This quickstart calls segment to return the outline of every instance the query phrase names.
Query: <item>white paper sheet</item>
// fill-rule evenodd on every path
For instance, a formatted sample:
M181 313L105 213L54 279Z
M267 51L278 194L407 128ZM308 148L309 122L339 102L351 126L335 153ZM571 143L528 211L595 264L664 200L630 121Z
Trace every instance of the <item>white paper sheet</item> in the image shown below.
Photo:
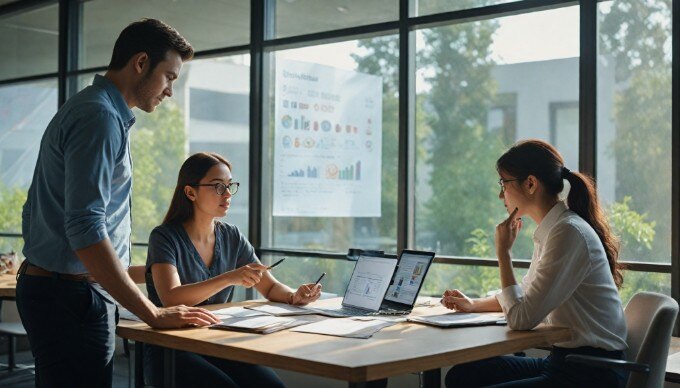
M293 331L336 336L358 338L368 338L381 329L395 324L395 322L388 322L380 320L370 320L350 318L341 318L339 319L329 319L297 327L290 330Z
M276 316L283 316L300 315L313 314L314 312L300 307L282 303L269 302L271 303L254 306L249 306L245 308L253 310L258 312Z

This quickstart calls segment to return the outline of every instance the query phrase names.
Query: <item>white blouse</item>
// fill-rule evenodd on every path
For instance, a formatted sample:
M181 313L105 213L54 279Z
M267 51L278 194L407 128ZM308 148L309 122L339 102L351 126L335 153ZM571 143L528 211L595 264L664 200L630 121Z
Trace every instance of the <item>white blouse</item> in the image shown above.
M627 350L626 338L627 330L621 301L610 270L603 246L594 230L585 220L569 209L561 200L551 209L538 226L534 234L534 251L529 270L520 285L506 287L496 297L505 314L509 327L516 330L530 330L542 322L553 325L572 329L572 341L554 344L560 347L570 348L589 346L610 350Z

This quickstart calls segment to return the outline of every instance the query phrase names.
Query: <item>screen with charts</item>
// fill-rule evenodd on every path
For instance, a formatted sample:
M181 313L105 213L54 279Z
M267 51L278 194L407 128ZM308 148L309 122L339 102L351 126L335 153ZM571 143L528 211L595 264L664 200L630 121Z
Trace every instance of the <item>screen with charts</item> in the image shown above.
M365 256L360 256L353 273L343 300L343 304L377 311L381 304L386 291L388 287L396 266L397 260L393 258L389 258Z
M428 268L428 264L432 258L428 255L422 255L404 252L401 257L399 263L399 267L394 277L394 281L385 295L385 300L409 305L413 305Z

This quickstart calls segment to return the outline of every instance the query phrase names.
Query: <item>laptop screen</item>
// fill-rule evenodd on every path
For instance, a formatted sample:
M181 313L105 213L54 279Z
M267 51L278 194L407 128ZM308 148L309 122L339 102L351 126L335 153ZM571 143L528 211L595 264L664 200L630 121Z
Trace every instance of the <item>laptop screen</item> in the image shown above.
M378 311L382 302L395 270L397 264L397 260L393 258L379 257L367 255L360 255L356 264L344 297L342 304L374 311Z
M424 252L404 250L399 259L399 266L394 276L393 282L386 294L385 300L402 304L413 306L423 283L425 276L434 257L434 252Z

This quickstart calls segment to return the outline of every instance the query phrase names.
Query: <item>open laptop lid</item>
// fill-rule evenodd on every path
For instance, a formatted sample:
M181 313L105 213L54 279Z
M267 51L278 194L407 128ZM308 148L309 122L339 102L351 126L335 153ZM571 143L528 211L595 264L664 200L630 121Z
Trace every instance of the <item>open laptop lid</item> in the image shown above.
M398 265L393 277L392 282L385 296L385 305L391 308L403 310L411 310L415 304L418 295L421 289L428 271L434 259L435 253L431 252L410 250L403 250L399 256Z
M362 253L359 257L356 263L342 302L342 306L349 306L364 309L371 311L378 311L383 301L383 299L393 277L397 264L397 259L379 254L372 254Z

